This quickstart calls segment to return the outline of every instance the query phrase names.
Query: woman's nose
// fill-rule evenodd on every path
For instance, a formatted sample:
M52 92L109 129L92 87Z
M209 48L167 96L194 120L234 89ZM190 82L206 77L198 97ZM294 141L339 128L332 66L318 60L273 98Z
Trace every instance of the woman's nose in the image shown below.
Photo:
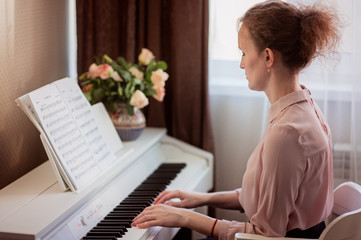
M240 68L243 69L244 69L244 64L242 60L241 60L240 64Z

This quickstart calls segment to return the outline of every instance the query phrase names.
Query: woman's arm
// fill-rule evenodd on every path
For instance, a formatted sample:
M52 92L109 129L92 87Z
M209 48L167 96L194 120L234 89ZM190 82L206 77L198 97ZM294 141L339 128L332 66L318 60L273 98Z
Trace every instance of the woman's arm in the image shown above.
M208 193L207 200L207 205L209 206L226 209L238 210L242 209L242 207L239 201L239 196L238 191L235 190L231 191L224 191L220 192Z
M242 209L238 199L238 194L236 190L232 191L228 191L209 193L185 192L187 191L174 190L176 191L164 191L155 199L154 204L161 204L163 203L172 206L177 207L188 208L192 208L206 205L219 208L232 209L238 210ZM180 201L170 201L176 198L180 199Z

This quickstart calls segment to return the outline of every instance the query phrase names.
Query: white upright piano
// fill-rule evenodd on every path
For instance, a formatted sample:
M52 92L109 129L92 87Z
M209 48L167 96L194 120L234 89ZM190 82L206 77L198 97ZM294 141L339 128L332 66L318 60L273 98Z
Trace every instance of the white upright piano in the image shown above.
M138 140L131 142L125 142L121 152L117 152L117 157L121 160L99 180L93 183L78 193L68 191L64 192L60 189L50 163L46 162L6 187L0 190L0 239L56 239L60 240L82 239L125 199L127 199L125 206L133 206L128 202L132 199L127 196L134 196L133 192L163 163L185 163L184 168L176 175L175 179L167 184L166 189L181 189L195 191L206 192L212 189L213 181L213 156L207 152L168 136L164 129L152 128L146 128ZM112 239L160 239L169 240L176 234L177 229L158 227L143 229L128 227L124 234ZM94 236L94 240L102 238Z

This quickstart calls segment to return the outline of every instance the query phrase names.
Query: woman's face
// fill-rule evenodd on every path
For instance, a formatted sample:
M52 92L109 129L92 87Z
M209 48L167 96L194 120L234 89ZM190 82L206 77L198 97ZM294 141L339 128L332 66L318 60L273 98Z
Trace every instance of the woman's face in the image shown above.
M254 44L250 36L248 29L243 24L239 30L238 37L238 46L242 53L242 57L240 65L240 68L245 70L246 77L249 82L248 86L252 90L260 91L264 91L267 85L267 76L268 76L266 64L265 57L263 52L259 53Z

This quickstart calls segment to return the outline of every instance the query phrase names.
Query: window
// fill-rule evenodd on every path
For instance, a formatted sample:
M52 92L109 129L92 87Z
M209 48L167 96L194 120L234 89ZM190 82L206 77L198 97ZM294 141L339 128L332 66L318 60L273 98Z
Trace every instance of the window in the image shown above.
M247 82L245 78L244 71L239 68L241 56L238 48L237 19L243 15L249 7L262 0L212 0L210 3L210 39L209 43L210 59L209 65L210 73L210 77L211 93L224 93L225 90L230 94L236 94L241 92L244 94L253 94L247 90Z
M228 86L234 87L241 86L246 87L247 83L245 79L244 71L239 67L241 57L238 49L236 20L246 12L249 8L262 0L212 0L210 8L210 31L209 52L210 60L209 64L211 93L212 93L212 86L216 86L218 90L220 86L224 89ZM328 2L336 7L340 14L345 25L342 36L342 40L338 55L334 55L334 59L322 59L316 60L305 70L300 74L300 81L308 86L311 85L313 89L323 89L326 82L331 91L338 90L336 98L347 98L352 88L351 78L346 72L350 72L349 68L355 64L352 53L355 52L355 36L360 34L360 30L356 33L352 31L355 27L352 21L352 17L355 12L353 1L330 0ZM311 4L317 0L300 0L305 4ZM288 0L288 2L297 4L297 0Z

